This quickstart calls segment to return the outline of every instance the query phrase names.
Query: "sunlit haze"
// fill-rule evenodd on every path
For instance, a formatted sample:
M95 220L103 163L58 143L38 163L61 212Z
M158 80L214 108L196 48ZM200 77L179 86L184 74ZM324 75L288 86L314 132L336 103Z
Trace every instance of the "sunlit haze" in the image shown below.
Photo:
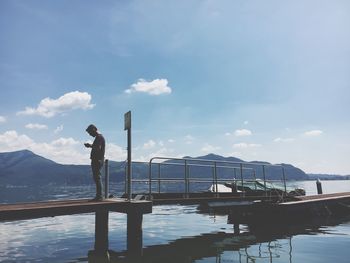
M93 140L84 130L93 122L107 140L107 158L119 161L126 159L126 133L124 129L124 113L132 110L132 127L133 159L146 161L155 156L201 156L212 153L224 156L233 156L248 161L258 160L274 163L290 163L309 173L350 174L350 121L350 1L344 0L299 0L177 1L69 1L1 0L0 5L0 152L28 149L35 153L60 163L89 163L89 151L82 144Z

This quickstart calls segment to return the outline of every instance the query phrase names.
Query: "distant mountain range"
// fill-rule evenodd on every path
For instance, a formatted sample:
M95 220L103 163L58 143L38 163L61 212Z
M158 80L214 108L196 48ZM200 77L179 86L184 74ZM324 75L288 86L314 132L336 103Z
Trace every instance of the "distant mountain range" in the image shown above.
M350 175L344 175L327 174L308 174L310 180L318 180L316 179L325 180L350 180Z
M66 185L91 184L91 169L89 165L68 165L60 164L35 154L28 150L19 151L4 153L0 153L0 185L4 185L8 184L13 185L38 185L57 184L61 185L68 184ZM123 172L117 170L118 162L111 162L110 166L111 172L111 177L114 180L121 180Z
M35 154L28 150L24 150L14 152L0 153L0 185L83 185L92 183L91 170L89 165L63 165ZM190 161L191 166L189 171L190 177L212 178L213 173L212 168L198 166L205 164L198 160L209 160L218 161L217 170L217 174L218 178L233 178L235 175L238 179L241 176L239 168L235 171L219 161L228 162L244 162L244 167L243 174L244 178L253 177L252 163L259 164L258 169L255 169L255 177L262 178L264 174L262 166L266 164L265 171L265 175L267 179L280 179L282 175L281 167L269 167L267 162L246 162L234 157L223 157L218 155L210 154L209 155L197 157ZM162 177L184 178L184 167L178 163L181 161L166 161L161 166L161 171ZM326 175L308 175L300 169L288 164L281 164L284 168L286 177L290 180L305 180L318 178L324 179ZM125 163L110 161L109 169L111 182L121 182L125 180ZM133 164L133 178L140 178L147 179L149 171L148 164ZM326 179L350 179L350 176L343 177L328 175ZM152 167L153 177L157 178L158 175L156 167Z

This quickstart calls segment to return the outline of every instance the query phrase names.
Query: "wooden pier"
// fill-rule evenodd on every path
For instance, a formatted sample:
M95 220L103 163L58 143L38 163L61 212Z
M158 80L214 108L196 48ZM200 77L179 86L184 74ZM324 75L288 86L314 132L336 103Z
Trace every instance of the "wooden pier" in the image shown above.
M137 210L142 214L152 213L152 203L144 200L134 201L136 200L128 201L124 199L113 198L104 200L105 201L92 202L87 199L68 200L56 201L50 201L30 203L8 204L0 204L0 221L9 221L47 217L51 217L63 215L69 215L85 213L90 213L102 211L109 211L123 213L127 214L131 211Z
M152 213L152 205L173 204L192 205L197 204L201 207L215 212L219 211L229 215L228 221L235 225L235 233L239 233L239 224L257 224L286 223L291 222L295 223L314 218L326 218L332 216L336 217L339 215L350 215L350 191L345 193L327 194L322 194L311 196L304 196L294 197L281 202L275 198L269 198L265 196L236 196L225 193L181 195L177 194L171 194L159 195L152 201L136 199L145 198L148 196L141 197L137 195L135 199L130 200L119 198L107 199L103 201L96 202L92 202L86 199L73 200L51 201L31 203L11 204L0 204L0 222L10 221L86 213L95 213L95 245L94 250L89 252L89 258L96 258L90 262L109 262L108 231L108 224L109 212L114 212L127 214L127 253L132 257L142 255L142 223L144 214Z
M89 257L95 258L95 262L108 262L108 224L109 212L115 212L127 214L127 250L134 255L142 255L142 226L143 214L152 213L152 202L143 200L131 200L114 198L96 202L92 202L87 199L39 202L33 203L9 204L0 204L0 222L7 221L12 221L28 219L33 219L45 217L51 217L65 215L71 215L85 213L95 213L95 245L94 250L89 252Z
M329 217L340 217L346 215L350 215L350 192L342 192L344 193L326 194L322 194L310 196L302 196L293 201L283 202L267 202L262 200L258 200L252 203L233 206L226 206L225 209L229 213L230 221L235 224L240 224L244 223L251 224L267 224L276 223L280 224L292 222L294 223L306 221L322 217L326 218ZM223 209L223 207L219 207L219 209Z

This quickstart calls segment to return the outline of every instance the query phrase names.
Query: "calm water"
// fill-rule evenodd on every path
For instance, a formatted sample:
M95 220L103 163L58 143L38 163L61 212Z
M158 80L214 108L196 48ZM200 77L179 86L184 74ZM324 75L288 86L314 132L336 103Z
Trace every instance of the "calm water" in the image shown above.
M246 225L240 225L240 235L233 233L233 226L227 223L227 216L202 214L198 213L196 206L173 206L157 206L153 208L153 213L144 216L143 227L144 253L145 257L142 262L193 262L197 263L216 262L225 262L229 263L238 262L349 262L350 254L350 218L344 218L334 221L321 221L316 224L278 227L272 226L268 229L255 229ZM4 223L0 223L0 262L88 262L88 251L94 248L94 214L85 214L84 215L64 216ZM67 187L43 189L29 195L31 189L19 188L1 188L0 201L3 202L10 197L22 202L26 195L26 200L33 200L77 198L92 196L93 187ZM109 248L114 251L123 252L126 248L126 215L110 213L109 230ZM323 187L324 193L350 191L350 181L323 181ZM296 182L297 185L306 189L307 194L316 194L315 181Z

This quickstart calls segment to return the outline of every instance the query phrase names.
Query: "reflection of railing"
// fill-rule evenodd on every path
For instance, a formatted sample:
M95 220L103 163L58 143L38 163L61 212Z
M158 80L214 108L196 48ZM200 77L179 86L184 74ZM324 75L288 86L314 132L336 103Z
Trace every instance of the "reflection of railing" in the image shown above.
M172 258L171 262L214 262L218 263L231 262L237 262L241 263L252 262L287 262L292 263L292 248L291 237L286 237L281 235L279 240L275 240L267 236L265 241L260 241L252 232L246 232L238 234L234 234L229 232L215 232L213 233L205 233L195 236L186 236L161 244L149 245L143 249L143 256L136 262L165 262ZM125 252L117 252L110 250L111 258L115 258L120 260L120 262L130 262L122 259L126 256Z
M269 260L269 262L273 262L276 258L279 262L282 258L284 262L292 263L292 237L286 237L285 239L286 243L282 243L283 239L279 240L270 240L264 243L258 243L258 251L254 251L254 246L247 246L238 250L239 262L255 262L261 259Z
M260 168L263 180L263 187L265 196L268 196L268 190L267 183L277 182L274 180L266 180L267 175L266 170L267 167L276 167L281 169L281 181L283 182L284 192L287 191L286 185L285 170L282 165L273 165L269 164L236 162L228 161L185 158L153 157L148 163L144 162L133 162L133 164L139 164L148 165L149 174L148 175L148 179L132 179L132 182L148 184L148 193L150 198L152 198L152 193L156 192L161 193L161 186L165 184L176 183L180 183L184 185L184 191L185 197L189 197L191 191L190 187L192 183L211 183L213 186L213 192L217 194L219 192L218 183L230 183L235 187L239 186L244 189L245 184L255 182L258 168ZM183 167L183 177L164 177L161 168L165 166ZM191 168L196 168L194 167L209 169L211 170L211 177L202 178L195 177L191 177ZM232 170L232 178L220 178L219 173L219 169L227 169ZM254 180L244 179L251 176ZM153 186L157 184L156 191L154 191ZM153 174L156 167L157 169L157 174ZM242 195L244 195L246 191L242 190ZM238 189L232 189L233 191ZM282 193L282 199L284 194Z

